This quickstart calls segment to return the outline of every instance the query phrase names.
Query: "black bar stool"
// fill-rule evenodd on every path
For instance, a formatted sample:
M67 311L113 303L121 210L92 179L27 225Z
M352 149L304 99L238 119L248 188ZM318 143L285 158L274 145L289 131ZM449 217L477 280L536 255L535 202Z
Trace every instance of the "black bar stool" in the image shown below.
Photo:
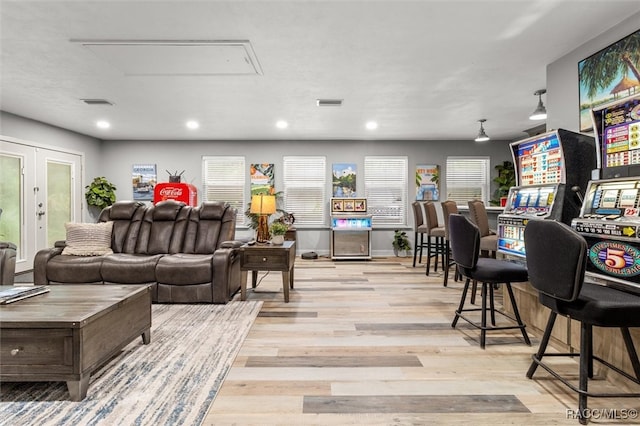
M479 258L480 237L478 228L465 217L458 214L452 214L449 218L449 225L451 248L454 260L461 275L466 278L464 287L459 306L455 313L452 327L456 326L458 319L462 319L481 330L480 347L485 349L486 332L493 330L520 329L526 344L531 344L518 310L517 304L512 291L511 283L526 282L528 278L527 270L524 266L508 261L490 258ZM493 284L503 283L507 290L514 313L514 317L502 311L495 309ZM466 298L472 279L482 284L482 308L464 308ZM496 325L496 312L516 323L516 325ZM481 311L481 320L479 324L466 316L465 312ZM487 324L487 312L491 314L491 325Z
M578 418L581 424L587 424L587 397L640 397L640 393L594 393L588 391L588 381L593 378L593 361L596 360L635 383L640 384L640 363L628 327L640 327L640 297L609 287L584 282L585 271L588 258L588 246L584 238L565 224L546 220L531 220L526 227L524 236L530 284L538 290L540 303L551 310L544 334L537 353L532 356L532 363L526 374L527 378L532 378L539 365L560 381L578 394ZM635 377L593 354L593 326L600 327L615 327L620 328L631 363ZM545 353L558 314L567 316L580 322L580 353ZM579 357L579 380L576 386L553 370L550 365L543 361L543 357L558 357Z

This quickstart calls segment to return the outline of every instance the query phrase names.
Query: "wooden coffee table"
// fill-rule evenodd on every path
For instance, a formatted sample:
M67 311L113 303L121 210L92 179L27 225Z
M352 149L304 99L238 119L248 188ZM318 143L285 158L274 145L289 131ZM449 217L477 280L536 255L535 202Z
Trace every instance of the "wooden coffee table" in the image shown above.
M244 245L240 247L241 258L240 263L242 272L241 285L241 300L246 300L246 295L247 275L244 271L252 271L252 288L256 287L258 271L281 271L284 296L284 301L289 303L289 286L292 290L294 286L294 270L296 250L296 241L286 241L281 245L276 245L266 244Z
M74 285L51 285L48 293L21 300L7 305L0 305L0 381L66 381L71 400L79 401L85 398L89 384L90 374L138 336L142 336L143 344L150 343L151 312L151 285L98 285L78 284Z

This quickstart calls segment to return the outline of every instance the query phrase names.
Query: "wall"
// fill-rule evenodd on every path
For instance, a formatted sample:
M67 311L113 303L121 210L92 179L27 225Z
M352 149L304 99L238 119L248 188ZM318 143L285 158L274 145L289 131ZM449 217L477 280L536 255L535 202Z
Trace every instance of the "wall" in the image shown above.
M0 111L0 134L21 140L28 144L69 151L80 154L84 156L84 163L82 179L83 187L87 181L100 174L102 169L100 156L101 146L101 141L97 139L43 123L5 112ZM83 220L87 221L92 220L89 214L85 204L83 211Z
M562 128L579 132L579 98L578 75L578 62L630 34L640 29L640 13L636 13L611 29L592 39L547 66L547 92L546 105L548 114L547 125L548 129Z
M183 141L104 141L102 153L103 174L118 187L118 199L132 199L131 165L135 163L156 163L159 182L169 179L166 170L179 172L185 170L182 181L194 184L200 193L202 189L202 156L217 155L244 155L247 163L275 163L275 190L282 188L282 155L324 155L327 160L327 195L331 196L331 183L329 178L332 164L342 162L356 163L358 168L357 190L359 195L364 195L363 174L364 157L371 155L398 155L409 156L409 190L412 191L416 164L437 164L441 166L442 176L446 174L445 166L447 155L469 155L490 156L493 175L493 165L511 159L508 141L492 141L481 145L472 141ZM298 253L314 251L322 255L329 254L329 228L315 229L302 229L298 228ZM378 229L373 231L372 248L373 255L391 255L392 229ZM409 207L408 228L413 227L413 217ZM441 194L446 194L446 186L441 181ZM250 234L239 229L239 236Z

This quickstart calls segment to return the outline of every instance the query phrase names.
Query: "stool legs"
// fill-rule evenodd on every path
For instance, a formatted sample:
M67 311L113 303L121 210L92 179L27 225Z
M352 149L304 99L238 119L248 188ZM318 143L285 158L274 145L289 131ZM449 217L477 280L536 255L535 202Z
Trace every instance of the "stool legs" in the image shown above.
M418 232L414 232L414 246L413 263L413 267L417 266L416 265L416 260L418 253L419 250L420 252L420 261L421 263L422 253L422 244L418 242Z
M480 330L480 346L483 350L486 345L486 332L492 330L520 329L525 342L528 345L532 344L525 330L525 325L521 319L512 290L510 282L504 283L509 295L510 300L513 308L514 318L504 312L496 310L494 299L494 283L482 282L481 295L482 300L480 308L464 308L466 299L471 283L471 279L467 277L465 283L458 308L455 313L452 323L453 329L457 324L459 318L463 319ZM496 312L504 316L517 323L517 325L496 326ZM481 319L479 324L466 317L463 312L480 311ZM492 323L487 325L488 320Z

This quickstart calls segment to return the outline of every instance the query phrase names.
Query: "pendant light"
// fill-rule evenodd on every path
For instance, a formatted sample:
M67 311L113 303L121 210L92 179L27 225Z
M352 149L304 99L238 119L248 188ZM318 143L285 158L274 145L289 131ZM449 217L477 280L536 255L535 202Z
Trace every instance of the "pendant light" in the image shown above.
M539 99L538 105L529 118L531 120L544 120L547 118L547 114L546 109L542 101L541 96L546 93L546 89L541 89L534 92L534 95L538 95Z
M477 136L475 139L476 142L482 142L490 140L489 136L485 133L485 131L483 127L483 123L487 121L486 119L482 119L478 120L480 123L480 128Z

